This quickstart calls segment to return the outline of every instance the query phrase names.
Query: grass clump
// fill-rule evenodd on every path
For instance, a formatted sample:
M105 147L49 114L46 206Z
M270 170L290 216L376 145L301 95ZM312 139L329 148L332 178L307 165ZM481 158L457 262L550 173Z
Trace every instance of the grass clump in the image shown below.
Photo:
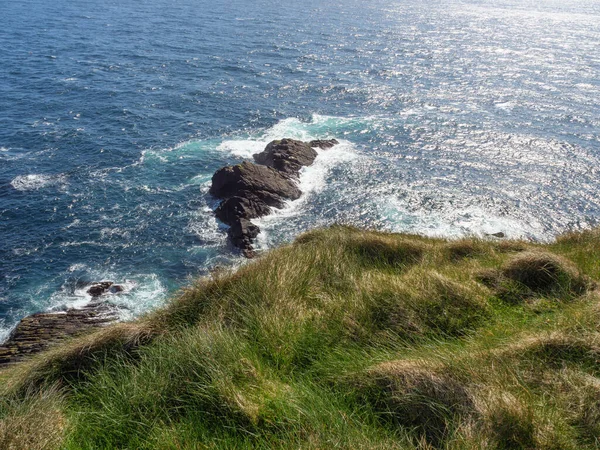
M449 336L462 336L473 330L484 321L490 310L485 293L473 283L460 283L435 271L427 271L415 270L402 277L391 280L386 277L378 277L372 281L373 287L368 293L370 302L372 302L371 318L377 330L390 330L408 340L415 339L428 335Z
M367 370L356 380L357 388L363 400L372 406L382 421L392 425L399 425L415 432L415 441L424 441L435 446L440 445L459 416L468 415L474 411L473 400L468 388L441 367L417 361L401 360L380 364Z
M226 448L469 449L588 449L599 448L600 392L600 301L593 281L599 279L597 233L568 236L548 245L509 241L461 240L457 242L338 226L305 233L293 244L275 250L234 272L220 271L178 293L166 307L132 323L120 324L73 340L0 372L0 448L88 449L96 448L175 449Z
M425 249L423 243L406 239L391 239L379 236L361 237L357 239L351 240L347 244L350 250L355 252L360 263L367 268L371 268L381 266L388 266L392 268L400 268L417 263L422 259Z
M471 238L472 239L463 239L446 244L445 249L450 259L456 261L466 258L485 255L489 252L489 244L479 240Z
M550 293L580 295L587 290L589 283L579 272L573 264L565 259L547 252L527 252L514 257L507 263L503 269L503 273L505 277L516 282L535 293Z
M150 325L142 321L131 323L122 323L103 329L53 348L46 351L29 361L25 361L6 370L3 378L0 373L0 382L4 377L4 383L0 385L0 394L16 392L33 392L46 385L51 385L58 382L65 384L76 383L84 378L98 366L100 361L120 356L133 357L139 347L150 342L159 331Z

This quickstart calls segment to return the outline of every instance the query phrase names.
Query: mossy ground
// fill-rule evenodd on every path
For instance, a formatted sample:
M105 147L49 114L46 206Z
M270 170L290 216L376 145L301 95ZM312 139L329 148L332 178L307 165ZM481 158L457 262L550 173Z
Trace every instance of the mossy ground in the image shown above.
M182 291L167 307L133 323L114 326L51 350L0 374L0 448L131 449L263 448L444 449L600 449L600 301L594 280L600 280L600 233L596 230L561 237L551 245L470 239L454 241L368 231L338 226L302 234L294 244L277 249L233 273L220 272Z

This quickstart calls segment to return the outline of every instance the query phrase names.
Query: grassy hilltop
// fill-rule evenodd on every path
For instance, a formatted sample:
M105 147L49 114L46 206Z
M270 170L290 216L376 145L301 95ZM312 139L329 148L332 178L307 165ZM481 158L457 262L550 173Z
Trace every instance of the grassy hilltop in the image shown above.
M600 277L600 230L567 235L548 245L505 240L489 241L470 239L455 241L367 231L338 226L303 234L292 244L272 251L235 272L220 271L179 293L168 306L135 322L118 324L63 344L0 373L0 449L139 449L262 448L433 449L600 449L600 299L595 286Z

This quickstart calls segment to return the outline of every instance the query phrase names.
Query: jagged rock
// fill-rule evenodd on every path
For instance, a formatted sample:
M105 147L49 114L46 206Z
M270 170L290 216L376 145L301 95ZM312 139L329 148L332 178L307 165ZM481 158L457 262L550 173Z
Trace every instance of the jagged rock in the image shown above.
M336 139L305 142L292 139L283 139L270 142L263 152L253 155L256 163L246 162L233 166L228 166L218 170L213 176L210 194L223 200L214 212L217 218L230 226L228 234L232 244L241 249L246 257L254 257L252 243L260 231L259 227L251 223L249 219L257 218L269 214L272 207L282 208L287 200L294 200L300 198L301 192L296 183L301 168L312 164L319 153L312 147L327 149L339 143Z
M270 196L275 196L285 199L296 199L300 197L301 192L293 180L279 171L273 168L244 161L246 162L237 165L224 167L213 174L210 193L218 198L227 198L235 196L243 191L247 191L255 193L264 192Z
M123 292L125 289L123 286L115 284L113 284L109 289L110 292L114 294L117 293Z
M236 196L223 201L219 206L215 212L217 218L226 224L231 225L241 218L245 218L250 219L260 217L269 214L271 210L269 206L259 199L253 196L246 197Z
M252 245L253 240L257 237L260 232L260 228L245 218L240 218L231 225L228 231L232 244L241 249L246 257L250 257L254 256Z
M275 207L280 208L284 206L284 202L282 198L276 195L263 191L258 191L255 193L248 191L241 191L235 196L224 200L215 211L217 218L228 225L232 224L241 218L245 218L250 219L260 217L267 215L271 212L271 207Z
M297 175L302 167L311 165L317 156L317 152L308 143L291 139L274 140L269 143L263 152L253 155L254 159L257 163L271 167L290 175Z
M313 148L328 149L340 143L335 139L330 139L328 140L314 140L309 142L308 145Z
M90 304L80 309L71 309L63 312L39 313L24 318L13 331L6 342L0 345L0 366L20 360L27 355L39 352L51 344L64 339L113 322L118 319L116 306L103 302Z
M98 297L100 296L109 290L114 283L109 281L102 281L104 282L93 283L89 289L88 288L87 293L93 297Z

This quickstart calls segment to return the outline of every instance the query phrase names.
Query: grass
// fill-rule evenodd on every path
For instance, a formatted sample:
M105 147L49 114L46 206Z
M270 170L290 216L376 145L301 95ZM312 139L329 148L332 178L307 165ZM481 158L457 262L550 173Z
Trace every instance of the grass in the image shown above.
M455 449L600 449L600 298L596 292L596 280L600 280L600 235L595 231L566 235L548 246L524 242L469 239L450 241L337 226L305 233L292 244L275 250L232 273L223 270L184 289L164 308L134 322L112 326L55 348L0 373L0 448L29 449L155 449L240 448Z

